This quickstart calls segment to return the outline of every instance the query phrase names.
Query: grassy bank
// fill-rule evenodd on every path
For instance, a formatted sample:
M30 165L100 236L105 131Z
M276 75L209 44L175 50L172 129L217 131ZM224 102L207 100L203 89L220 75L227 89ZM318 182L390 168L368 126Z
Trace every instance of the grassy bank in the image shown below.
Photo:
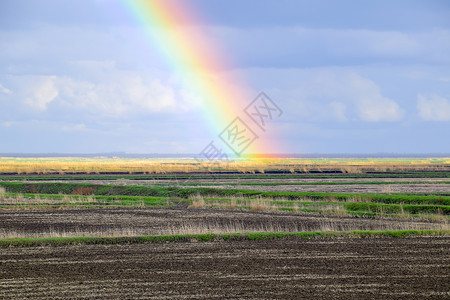
M390 237L401 238L423 236L450 236L450 231L446 230L400 230L398 231L366 231L314 232L279 232L275 233L269 232L244 233L222 234L198 234L176 235L146 236L124 237L82 237L60 238L13 239L4 239L0 240L0 247L21 247L44 246L60 246L90 244L123 244L146 243L177 242L189 242L196 241L205 242L218 241L255 240L262 240L292 238L308 239L315 238L373 238Z

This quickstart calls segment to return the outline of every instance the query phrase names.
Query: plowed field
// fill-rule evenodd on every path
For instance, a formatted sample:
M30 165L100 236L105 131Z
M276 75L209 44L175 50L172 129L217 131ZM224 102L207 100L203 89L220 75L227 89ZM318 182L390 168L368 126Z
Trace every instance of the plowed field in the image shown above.
M444 299L450 297L450 237L416 238L335 239L247 241L118 245L83 245L79 246L14 248L0 250L0 298L57 298L162 299L386 299Z

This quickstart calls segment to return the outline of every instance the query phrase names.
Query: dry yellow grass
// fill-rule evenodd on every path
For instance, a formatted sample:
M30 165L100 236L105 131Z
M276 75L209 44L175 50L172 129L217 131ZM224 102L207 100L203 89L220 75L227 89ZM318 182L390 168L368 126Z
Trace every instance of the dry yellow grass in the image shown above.
M251 211L269 211L273 209L268 203L260 198L249 202L249 206Z
M101 230L88 230L76 229L71 231L57 230L51 229L45 232L24 232L17 230L0 230L0 239L19 238L40 238L44 237L47 238L70 237L92 237L90 236L99 237L115 237L130 236L143 235L144 231L132 228L105 228Z
M39 194L34 195L32 198L28 197L24 197L24 195L20 193L13 195L8 195L4 193L2 196L0 193L0 204L13 204L17 205L40 204L64 204L87 203L94 203L98 202L94 196L83 196L63 195L61 200L51 199L42 198ZM32 209L34 206L27 206L23 208L27 208ZM12 206L11 209L15 209Z
M366 226L355 223L347 223L337 222L330 220L323 220L319 223L313 226L300 223L281 223L277 222L257 223L251 225L238 220L234 220L227 223L216 221L181 222L156 231L148 228L134 228L128 227L110 228L106 227L97 229L87 229L75 228L69 231L58 229L50 229L44 232L32 232L17 230L10 230L0 229L0 239L17 238L68 237L83 237L87 236L96 237L115 237L168 234L198 234L213 233L217 234L236 233L259 232L294 232L317 231L338 231L361 230L367 230ZM380 223L372 230L420 230L424 228L422 223L407 222L403 223ZM435 224L434 229L448 230L448 224Z
M193 195L195 196L190 196L189 198L192 202L192 204L188 207L191 208L204 208L206 203L203 197L204 196L198 195Z
M319 159L313 160L309 159L267 158L253 158L236 160L212 166L199 163L191 159L131 159L89 158L0 158L0 173L9 173L28 174L32 173L45 174L84 173L120 172L131 173L162 173L181 172L186 173L202 171L204 172L219 169L231 170L244 173L263 172L273 170L284 170L291 173L300 172L308 172L312 170L321 172L326 171L338 171L346 173L360 173L369 172L427 170L432 171L450 171L450 158L433 159L429 158L417 159Z
M341 204L335 203L337 204L329 204L320 208L323 212L324 214L338 216L349 216L349 214L343 205Z

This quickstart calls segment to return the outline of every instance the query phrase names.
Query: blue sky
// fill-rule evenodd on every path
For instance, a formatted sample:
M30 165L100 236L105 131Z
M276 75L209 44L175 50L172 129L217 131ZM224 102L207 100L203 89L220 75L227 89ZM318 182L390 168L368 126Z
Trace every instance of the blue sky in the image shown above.
M222 72L247 78L247 89L256 95L262 89L284 110L283 116L271 124L270 132L265 136L270 142L284 144L284 153L450 153L450 3L446 1L304 1L297 0L247 1L192 0L192 4L204 18L185 25L187 30L200 28L221 45L235 63L233 67ZM143 30L111 1L25 0L0 0L0 152L42 153L49 152L73 153L123 152L134 153L198 153L216 134L209 129L195 95L170 68L143 35Z

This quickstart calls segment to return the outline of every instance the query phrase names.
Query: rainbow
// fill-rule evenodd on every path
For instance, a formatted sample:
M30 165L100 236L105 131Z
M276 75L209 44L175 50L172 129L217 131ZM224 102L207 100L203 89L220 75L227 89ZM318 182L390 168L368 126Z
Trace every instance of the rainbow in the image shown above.
M225 71L230 69L232 64L228 56L223 54L216 43L212 42L205 37L209 35L200 32L199 26L182 26L186 24L192 24L201 20L194 9L188 5L188 1L164 0L130 0L121 2L134 20L141 26L152 47L157 47L169 67L183 78L184 82L195 94L201 102L201 106L205 117L212 134L216 137L237 116L244 116L243 110L256 95L242 85L243 78L231 78ZM279 153L273 143L264 142L264 136L261 136L246 149L245 154Z

